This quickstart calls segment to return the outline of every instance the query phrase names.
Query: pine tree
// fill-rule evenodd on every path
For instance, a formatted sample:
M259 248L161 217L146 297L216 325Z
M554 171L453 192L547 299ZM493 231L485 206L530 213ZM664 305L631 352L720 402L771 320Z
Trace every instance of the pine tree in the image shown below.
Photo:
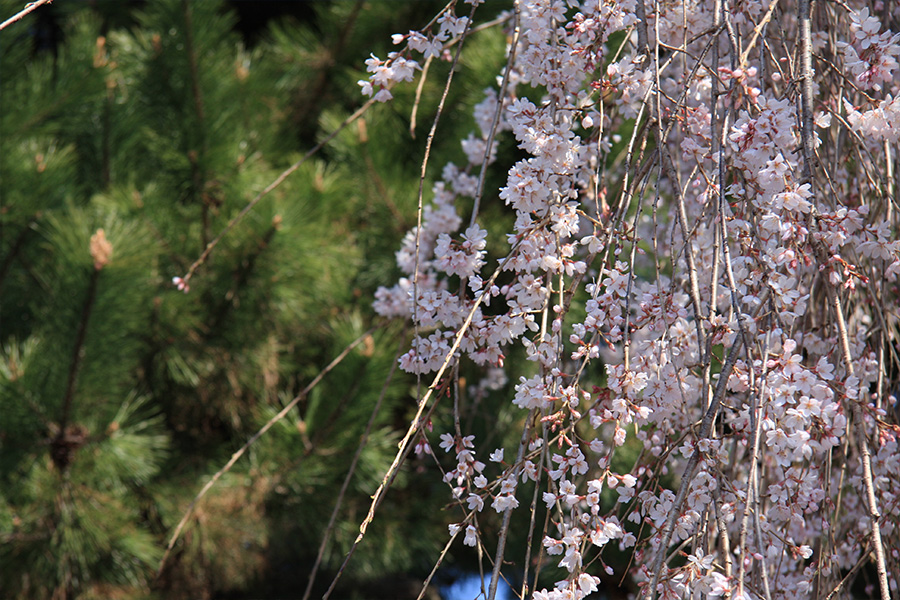
M3 201L0 247L0 343L0 591L22 598L209 597L220 591L293 589L304 584L349 463L377 403L382 401L325 554L324 572L335 571L356 534L359 520L412 413L414 380L397 376L383 389L404 332L393 328L374 333L262 440L200 503L160 578L154 576L168 536L202 483L251 435L314 378L323 366L374 322L368 298L393 272L394 240L413 224L421 144L410 153L409 114L415 91L408 89L405 109L377 106L265 198L218 245L190 282L190 294L179 293L172 284L249 201L360 105L357 81L373 40L387 40L400 22L416 28L434 11L432 4L323 4L313 24L280 20L251 48L237 35L235 17L222 3L166 0L123 11L120 3L46 8L60 20L64 40L52 51L40 48L27 19L1 34L0 155ZM383 543L362 548L343 582L346 595L386 573L427 571L445 533L442 492L415 490L404 474L394 485L397 495L372 527ZM497 65L467 73L468 83L451 101L478 96ZM423 107L436 105L442 82L433 76L421 94ZM437 144L435 161L459 152L455 145ZM4 2L4 16L19 10L16 2ZM431 462L415 459L415 469L435 469ZM502 46L502 38L485 36L485 45Z

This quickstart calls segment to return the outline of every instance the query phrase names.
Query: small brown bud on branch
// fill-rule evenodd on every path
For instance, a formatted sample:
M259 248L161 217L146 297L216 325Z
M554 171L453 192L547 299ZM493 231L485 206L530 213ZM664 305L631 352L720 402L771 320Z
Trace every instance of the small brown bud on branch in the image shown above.
M106 238L104 230L101 228L90 238L90 253L94 263L94 268L98 271L104 268L110 261L112 256L113 248L109 241Z

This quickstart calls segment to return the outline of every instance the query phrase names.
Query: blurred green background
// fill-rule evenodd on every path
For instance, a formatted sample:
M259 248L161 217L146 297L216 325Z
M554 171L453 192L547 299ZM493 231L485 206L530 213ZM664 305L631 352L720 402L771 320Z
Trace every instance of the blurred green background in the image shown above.
M409 132L415 84L397 87L394 103L376 105L264 199L221 242L181 294L172 283L246 204L364 102L356 81L366 77L364 59L392 51L390 34L421 28L444 6L439 2L59 1L0 31L0 194L0 596L12 598L175 598L300 597L341 485L377 400L385 396L341 509L312 597L321 596L355 537L370 500L415 410L415 380L401 373L387 376L410 337L400 324L382 323L370 309L374 290L397 280L394 254L404 233L415 224L418 176L425 141L449 66L436 60L422 91L415 138ZM447 538L447 524L461 519L433 458L409 459L333 597L414 598ZM475 128L471 112L504 63L505 34L497 27L470 37L437 136L427 185L447 161L465 162L458 142ZM251 435L303 389L344 347L374 325L376 330L236 464L198 505L160 576L155 575L168 537L199 489ZM474 421L470 431L497 447L521 422L502 389L497 395L469 400L492 416L487 425ZM509 222L501 203L485 201L481 221ZM456 573L476 569L473 551L446 559ZM500 178L519 151L501 143ZM434 416L435 437L452 427L440 409ZM2 1L0 19L18 13L23 3ZM504 5L483 6L478 20L490 20ZM487 533L498 516L485 514L482 524Z

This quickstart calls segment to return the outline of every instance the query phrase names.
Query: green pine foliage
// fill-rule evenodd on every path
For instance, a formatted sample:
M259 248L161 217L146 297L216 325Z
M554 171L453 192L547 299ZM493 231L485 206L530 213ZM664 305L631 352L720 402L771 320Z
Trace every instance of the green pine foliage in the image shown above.
M316 588L323 591L355 538L371 499L415 410L415 380L398 372L389 377L408 332L375 321L369 302L377 286L393 279L396 243L415 222L421 154L449 66L436 60L423 87L414 139L409 131L415 86L395 89L396 102L374 107L258 204L217 246L181 294L172 284L241 209L363 103L357 85L369 52L389 52L390 33L420 27L440 8L435 3L321 3L314 21L277 20L249 47L237 32L235 14L219 1L160 0L126 8L119 2L42 6L59 20L64 39L55 49L40 49L29 17L0 33L0 190L0 415L0 596L28 598L203 598L221 594L301 593L352 458L371 418L372 426L334 527ZM344 577L341 592L346 597L391 573L426 574L446 539L446 490L433 459L411 456L369 532ZM155 574L169 536L199 489L247 439L297 395L339 351L374 325L379 327L232 468L198 505L160 577ZM472 38L448 105L473 105L492 81L505 39L500 32L486 31ZM430 172L462 157L456 134L437 137ZM473 130L469 109L447 110L438 133ZM484 397L501 424L514 419L506 403ZM3 19L20 9L20 2L2 1ZM508 219L502 209L486 208L487 219ZM453 426L439 419L434 426L444 432Z

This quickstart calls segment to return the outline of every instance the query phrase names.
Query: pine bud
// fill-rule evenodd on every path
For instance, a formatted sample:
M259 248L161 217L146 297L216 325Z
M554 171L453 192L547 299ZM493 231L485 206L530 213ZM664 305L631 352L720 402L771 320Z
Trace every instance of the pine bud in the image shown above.
M106 238L104 230L101 228L90 238L90 253L94 263L94 268L98 271L104 268L110 262L113 250L112 246Z

